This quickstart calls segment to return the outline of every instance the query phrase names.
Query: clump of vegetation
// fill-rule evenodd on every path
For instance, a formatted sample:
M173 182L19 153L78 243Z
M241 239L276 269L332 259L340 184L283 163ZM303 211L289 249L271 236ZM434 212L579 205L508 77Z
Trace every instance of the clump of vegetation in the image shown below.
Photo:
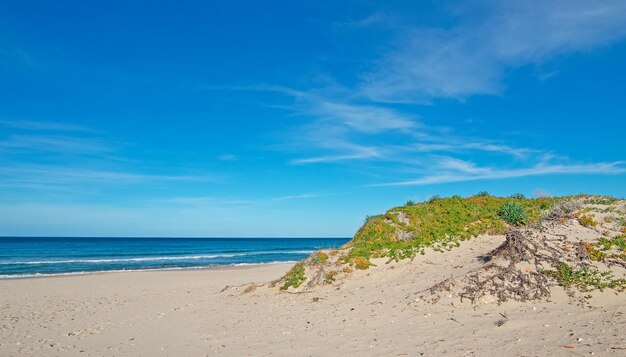
M577 269L565 263L563 263L556 266L554 270L544 270L543 273L556 279L560 285L567 287L575 286L584 291L588 291L596 289L601 289L609 288L623 291L626 287L626 279L615 279L611 272L602 272L585 267L580 269Z
M599 224L599 222L597 222L592 218L595 217L591 214L589 215L582 215L579 219L580 224L586 227L591 227L595 226Z
M622 251L626 251L626 235L619 235L619 236L612 238L603 238L605 237L600 238L598 243L603 249L607 251L612 249L613 247L617 247L618 249Z
M323 264L327 262L329 258L327 254L321 251L315 252L312 258L312 262L315 264Z
M290 287L297 288L306 280L305 269L303 262L297 262L292 268L284 277L285 281L283 285L281 286L280 290L286 290Z
M449 249L457 245L461 241L483 234L504 234L507 228L505 221L499 213L504 203L513 202L520 206L525 214L522 222L531 223L538 221L542 215L542 207L550 207L556 201L550 198L522 199L513 201L509 198L504 198L489 196L476 196L465 198L454 196L446 198L434 197L427 201L410 206L395 207L384 214L371 217L356 234L352 241L343 246L347 250L346 263L352 258L359 257L366 259L384 257L394 260L412 258L417 254L425 254L425 247L436 247L440 249Z
M545 218L551 220L558 220L564 223L567 219L572 218L575 212L581 209L581 205L577 202L572 200L562 200L555 203L547 213L546 212Z
M499 216L506 222L512 225L521 226L528 223L529 218L527 213L523 206L516 202L509 201L503 204L499 211Z
M491 195L486 191L482 191L478 192L475 196L476 197L490 197Z
M606 205L610 205L618 201L618 199L613 197L607 196L588 196L583 199L583 203L585 204Z
M605 259L607 255L606 253L600 250L596 247L596 245L586 242L582 242L581 244L584 248L587 255L588 255L590 260L595 261L601 261Z
M335 277L337 273L336 271L332 271L327 273L324 275L324 283L327 284L331 284L335 281Z
M441 197L437 195L434 195L432 196L425 202L432 203L436 201L441 199Z
M354 258L350 258L349 263L350 266L354 266L357 269L361 270L365 270L369 268L372 264L369 260L363 257L352 257Z
M517 194L512 194L510 197L510 198L515 199L521 200L526 199L525 195L520 193L515 193Z

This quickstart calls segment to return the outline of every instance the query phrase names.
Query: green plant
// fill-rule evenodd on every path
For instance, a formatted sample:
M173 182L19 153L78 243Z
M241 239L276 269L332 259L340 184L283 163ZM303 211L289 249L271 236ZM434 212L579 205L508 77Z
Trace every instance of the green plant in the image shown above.
M584 215L579 218L579 220L580 224L586 227L592 227L598 225L598 221L597 223L593 218L593 215Z
M611 272L600 272L587 267L580 269L576 269L567 264L563 263L556 266L554 270L544 270L543 273L556 279L559 284L566 287L575 286L585 291L596 289L612 288L620 291L626 289L626 279L614 279Z
M305 269L303 262L297 262L292 268L284 277L285 281L283 285L281 286L280 290L286 290L290 287L297 288L306 280Z
M369 268L372 264L369 260L363 257L354 257L350 259L349 264L357 269L361 270L365 270Z
M520 226L528 223L528 214L522 205L516 202L508 201L503 204L499 211L499 215L504 221L508 223L516 226Z
M436 201L441 199L441 197L437 195L434 195L430 197L427 201L428 203L432 203Z
M587 242L583 242L580 244L584 247L587 254L592 261L600 261L604 260L607 256L607 254L597 249L596 245Z
M317 251L319 252L314 253L312 258L312 262L315 264L323 264L327 262L329 258L327 254L321 251Z
M488 193L490 192L485 191L479 191L478 193L473 196L478 197L489 197L492 196Z
M587 197L582 200L586 204L607 205L610 205L618 201L618 199L613 197L607 196L590 196L592 197Z
M613 249L611 248L616 247L622 251L626 250L626 235L623 235L623 234L613 238L605 238L603 237L599 239L599 245L602 246L603 250L607 251Z
M324 277L324 283L327 284L331 284L335 281L335 277L337 273L336 271L333 271L326 273Z
M405 206L414 206L416 204L415 201L411 200L407 200L405 204Z
M514 194L513 193L510 197L510 198L515 199L522 200L526 198L524 194L518 193Z

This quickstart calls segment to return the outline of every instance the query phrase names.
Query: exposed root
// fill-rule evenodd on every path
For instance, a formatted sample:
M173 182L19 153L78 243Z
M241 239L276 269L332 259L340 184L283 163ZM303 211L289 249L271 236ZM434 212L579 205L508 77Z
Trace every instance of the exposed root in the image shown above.
M462 276L445 280L433 286L427 290L431 295L426 299L434 303L438 301L443 291L452 292L463 300L467 299L473 304L484 302L495 302L500 303L508 300L525 301L550 298L551 292L550 287L555 283L542 271L560 263L567 263L577 266L586 266L590 261L584 245L576 244L583 249L570 249L569 251L562 249L565 239L549 239L546 235L535 229L512 229L506 235L506 241L500 246L487 254L483 259L485 263L482 267L473 270Z

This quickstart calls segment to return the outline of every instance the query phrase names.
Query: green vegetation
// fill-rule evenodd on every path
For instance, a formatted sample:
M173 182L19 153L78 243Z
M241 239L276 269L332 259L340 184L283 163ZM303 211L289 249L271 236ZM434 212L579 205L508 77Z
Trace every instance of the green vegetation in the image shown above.
M329 258L327 254L321 251L317 251L319 252L314 253L312 258L312 262L315 264L323 264L327 262Z
M626 235L623 234L612 238L604 237L599 238L597 243L582 242L581 245L584 247L587 254L592 261L603 261L607 258L626 260ZM613 252L613 248L617 248L617 253Z
M600 261L604 260L607 256L608 255L604 252L598 249L598 247L594 244L586 242L582 242L581 245L584 247L587 254L592 261Z
M333 271L326 273L324 277L324 283L327 284L331 284L335 281L335 277L337 273L336 271Z
M626 249L626 235L623 234L613 238L605 238L603 237L599 239L599 244L602 248L602 249L606 251L610 250L614 247L616 247L620 250L625 251Z
M353 266L357 269L361 270L365 270L369 268L372 264L369 260L363 257L354 257L349 259L349 266Z
M306 279L304 263L300 262L295 264L291 270L285 275L285 281L283 285L280 289L282 290L286 290L290 287L298 288Z
M618 201L618 199L613 197L607 196L584 196L583 203L586 204L609 205L610 205Z
M512 222L535 223L541 218L541 211L550 208L556 200L549 198L527 199L516 199L495 197L484 195L465 198L458 196L443 198L435 196L427 201L410 206L396 207L381 215L371 217L344 248L349 248L345 262L349 262L352 258L364 258L368 263L370 258L386 257L393 261L413 257L418 253L424 254L425 247L432 247L439 250L451 248L459 244L459 241L469 239L481 234L503 234L507 228L506 222L500 214L505 204L513 203L523 209L525 219ZM366 264L359 264L356 269L361 269ZM406 218L401 220L400 215Z
M622 291L622 290L626 289L626 279L614 279L614 278L611 272L602 272L590 269L587 267L580 269L576 269L567 264L563 263L558 265L555 270L544 270L543 273L556 279L560 285L567 287L575 286L585 291L591 291L589 290L610 288Z
M518 193L511 195L510 198L517 199L521 200L526 199L525 195L520 193Z
M584 215L579 218L579 220L580 224L586 227L592 227L598 225L598 222L594 221L593 216L594 215Z
M411 200L407 200L409 201L406 201L405 206L414 206L416 204L415 201Z
M428 203L432 203L436 201L441 199L441 197L437 195L434 195L430 197L427 201Z
M528 214L522 205L516 202L505 202L502 206L499 211L499 216L506 222L512 225L519 226L523 225L528 223Z
M474 197L490 197L491 195L486 191L481 191L477 193Z

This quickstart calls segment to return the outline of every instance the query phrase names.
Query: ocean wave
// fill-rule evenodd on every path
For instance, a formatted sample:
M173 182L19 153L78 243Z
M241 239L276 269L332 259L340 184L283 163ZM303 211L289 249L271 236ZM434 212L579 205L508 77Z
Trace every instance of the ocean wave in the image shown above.
M97 264L108 263L140 262L157 261L197 260L206 259L224 258L260 255L281 254L309 254L315 251L313 250L296 250L294 251L264 251L241 253L218 254L198 255L172 256L139 257L129 258L86 259L75 259L53 260L23 261L0 261L0 265L33 265L56 264L87 263Z
M298 262L294 260L290 260L288 261L275 261L259 263L244 263L222 264L204 265L200 266L182 267L147 268L145 269L122 269L108 270L86 271L65 272L59 273L35 273L13 274L0 274L0 280L22 279L29 278L43 278L47 277L70 276L104 273L142 272L168 271L185 270L198 270L215 268L228 267L251 266L257 265L280 264L292 264Z

